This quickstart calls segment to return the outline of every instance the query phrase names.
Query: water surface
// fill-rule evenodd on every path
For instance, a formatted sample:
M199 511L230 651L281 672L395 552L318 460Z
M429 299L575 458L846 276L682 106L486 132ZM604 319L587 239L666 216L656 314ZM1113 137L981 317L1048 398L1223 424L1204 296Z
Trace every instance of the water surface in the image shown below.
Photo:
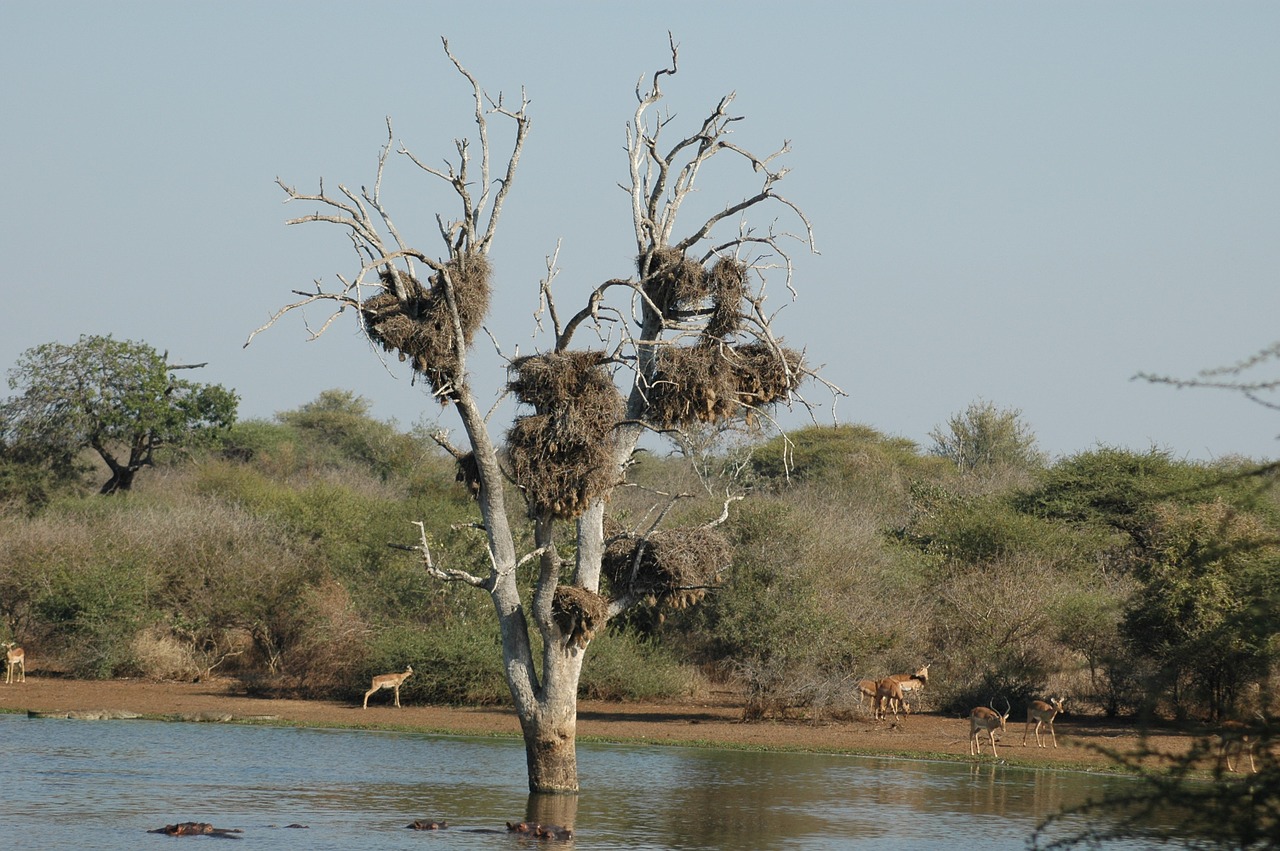
M809 849L1021 848L1041 817L1131 781L1082 773L896 759L579 743L581 795L531 799L527 792L523 746L516 740L359 731L131 721L75 721L0 714L0 847L19 849L76 848L131 849L228 840L178 839L146 832L179 821L200 821L245 831L238 842L277 849L568 847L593 849ZM531 817L574 824L578 836L572 842L536 843L506 835L505 824ZM450 827L441 833L407 830L413 819L447 819Z

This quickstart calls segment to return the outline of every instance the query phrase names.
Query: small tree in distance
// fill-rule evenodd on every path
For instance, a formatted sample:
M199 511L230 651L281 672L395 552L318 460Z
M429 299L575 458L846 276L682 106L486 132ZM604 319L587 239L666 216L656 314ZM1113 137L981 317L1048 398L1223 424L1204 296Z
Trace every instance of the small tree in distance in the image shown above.
M234 423L238 404L237 394L221 386L180 380L172 374L174 370L198 368L205 364L174 365L146 343L116 340L109 336L81 336L75 344L46 343L25 351L9 373L10 386L19 392L0 407L3 440L17 457L50 464L57 470L71 471L76 455L88 447L100 456L112 473L100 489L103 495L131 489L136 472L153 463L155 450L167 446L179 446Z
M725 96L691 134L666 145L662 137L672 118L649 115L663 96L660 83L677 71L677 46L671 42L671 65L636 86L638 105L628 129L629 188L636 249L636 275L598 284L579 311L562 316L553 297L554 261L541 285L540 299L554 338L546 351L510 361L508 389L532 412L522 414L496 439L472 387L465 358L490 304L491 269L488 257L530 126L526 100L517 105L489 98L444 42L444 54L471 87L479 142L456 140L457 160L443 169L429 166L402 147L398 150L427 175L444 180L462 208L459 219L437 218L445 253L439 259L404 242L379 194L392 143L390 124L372 188L305 195L281 182L290 200L318 204L322 210L289 223L327 222L346 228L359 256L359 271L334 293L318 286L276 313L259 332L291 310L325 300L354 309L370 339L408 363L441 403L458 411L466 446L455 446L444 432L435 437L458 461L459 473L477 499L489 553L485 570L435 563L424 526L418 550L429 573L440 580L468 584L490 595L500 627L504 672L523 731L531 792L577 792L575 736L577 691L585 650L610 619L645 601L683 605L698 600L729 562L729 546L715 526L728 517L730 493L717 517L692 529L659 529L670 504L642 528L606 527L605 506L611 492L622 483L641 434L742 417L767 417L770 406L804 400L795 393L803 377L814 375L798 351L783 346L764 307L764 279L780 268L791 288L791 262L780 241L788 234L750 229L742 217L762 206L780 207L803 227L802 242L812 248L812 232L803 212L776 189L787 170L772 164L788 147L761 158L731 141L733 95ZM711 159L729 157L749 166L761 181L757 189L677 234L678 213ZM507 479L521 492L533 530L533 551L519 554L505 502ZM489 117L497 115L515 125L512 148L500 178L491 173ZM527 605L517 583L517 568L536 559L537 576ZM558 541L564 526L572 530L574 563L563 566ZM535 658L530 627L542 638L541 666ZM570 348L586 333L593 335L586 348Z
M928 433L934 442L931 453L952 461L963 473L995 468L1033 468L1041 465L1045 459L1037 449L1035 436L1021 419L1021 411L1014 409L1001 409L990 402L980 400L973 403L961 414L952 415L945 427L936 427Z

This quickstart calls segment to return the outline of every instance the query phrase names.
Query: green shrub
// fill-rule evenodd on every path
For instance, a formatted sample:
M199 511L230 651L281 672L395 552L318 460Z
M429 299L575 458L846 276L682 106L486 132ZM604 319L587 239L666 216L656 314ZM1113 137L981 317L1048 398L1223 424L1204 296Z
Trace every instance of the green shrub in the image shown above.
M683 666L668 649L654 642L641 639L633 633L607 631L592 641L588 648L579 684L579 695L584 698L600 700L662 700L688 697L696 688L696 677L687 666Z
M510 703L510 692L503 675L500 641L496 625L491 618L480 622L463 622L430 629L413 626L397 626L381 631L371 639L363 675L348 693L354 699L361 698L373 675L403 671L406 665L412 665L416 673L401 686L401 700L429 704L473 704L488 705Z

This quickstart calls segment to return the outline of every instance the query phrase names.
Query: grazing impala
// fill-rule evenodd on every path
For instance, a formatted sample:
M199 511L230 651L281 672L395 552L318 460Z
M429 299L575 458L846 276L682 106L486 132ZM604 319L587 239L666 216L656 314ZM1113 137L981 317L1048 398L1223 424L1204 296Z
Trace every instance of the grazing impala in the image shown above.
M1032 722L1035 721L1035 739L1038 747L1046 747L1041 743L1040 730L1042 725L1047 726L1052 738L1054 748L1058 747L1053 725L1056 715L1063 711L1064 698L1050 698L1048 702L1038 700L1034 700L1028 705L1026 726L1024 728L1023 746L1027 743L1028 732Z
M25 652L23 648L17 646L12 642L6 642L2 644L6 649L6 684L17 681L25 682ZM20 680L14 679L15 668L19 669Z
M990 740L993 756L998 757L994 736L996 730L1004 731L1011 708L1006 698L1006 711L1003 715L990 707L975 707L969 715L970 729L971 755L977 756L981 754L980 737L982 732L986 731Z
M403 673L393 673L374 676L371 681L371 687L364 695L364 701L363 708L367 709L367 704L369 697L380 690L389 688L394 690L395 700L394 704L396 708L401 708L399 697L399 690L402 683L413 674L413 669L410 664Z

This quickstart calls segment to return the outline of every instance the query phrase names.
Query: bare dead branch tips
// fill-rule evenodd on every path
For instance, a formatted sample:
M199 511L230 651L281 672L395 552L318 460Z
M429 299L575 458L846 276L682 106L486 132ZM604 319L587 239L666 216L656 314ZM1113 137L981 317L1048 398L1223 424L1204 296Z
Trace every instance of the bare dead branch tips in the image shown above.
M307 297L302 300L288 304L276 311L264 324L253 331L248 337L242 347L248 347L255 336L271 327L284 315L296 309L302 308L319 301L338 301L339 306L318 331L312 331L308 325L310 339L315 339L322 335L332 322L348 307L359 307L359 302L352 297L342 294L317 292L309 295L302 293L296 293Z
M729 564L732 552L730 543L719 528L704 527L655 531L643 538L631 536L616 538L606 549L602 569L615 596L636 595L649 598L650 604L664 603L674 608L682 608L700 601L705 595L706 589L715 585L722 570Z
M635 290L638 285L633 281L622 279L613 279L597 287L589 297L587 306L574 315L565 326L562 332L557 333L557 350L563 350L567 347L578 327L589 318L599 320L601 307L606 290L612 287L622 286Z
M661 69L654 73L650 90L646 92L642 92L643 77L636 83L636 99L642 104L651 103L661 98L660 79L663 75L676 75L678 68L678 45L674 40L673 35L669 30L668 34L669 48L671 56L671 64L670 68Z
M479 588L486 588L489 581L458 569L443 569L436 567L431 556L428 538L425 528L425 524L421 521L411 521L420 531L420 544L411 548L421 554L423 566L428 575L441 581L460 582Z
M583 649L607 623L609 612L609 601L592 591L571 585L561 585L556 588L552 603L552 615L557 627L565 638L566 645Z

